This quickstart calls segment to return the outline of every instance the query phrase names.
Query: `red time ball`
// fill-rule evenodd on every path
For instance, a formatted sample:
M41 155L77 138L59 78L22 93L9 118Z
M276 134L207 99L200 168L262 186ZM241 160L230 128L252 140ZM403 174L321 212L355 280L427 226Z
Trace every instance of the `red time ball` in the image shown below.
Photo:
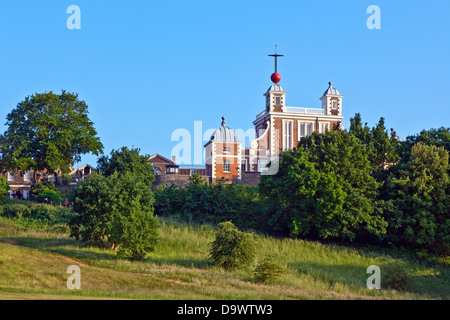
M271 78L272 82L276 83L280 82L281 78L280 74L278 73L273 73L271 76Z

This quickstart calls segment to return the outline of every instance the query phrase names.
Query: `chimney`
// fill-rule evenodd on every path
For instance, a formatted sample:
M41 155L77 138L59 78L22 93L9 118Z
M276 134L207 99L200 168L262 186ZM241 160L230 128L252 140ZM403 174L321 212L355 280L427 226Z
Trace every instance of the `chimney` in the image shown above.
M176 156L174 155L172 155L172 160L175 164L176 162Z

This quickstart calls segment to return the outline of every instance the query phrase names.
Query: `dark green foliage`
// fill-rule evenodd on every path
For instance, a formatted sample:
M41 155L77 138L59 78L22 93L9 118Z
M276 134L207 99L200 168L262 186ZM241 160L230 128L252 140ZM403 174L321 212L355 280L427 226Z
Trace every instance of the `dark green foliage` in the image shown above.
M449 165L449 154L443 147L429 146L419 142L412 147L409 160L396 175L388 179L386 189L393 206L385 212L386 218L389 223L389 232L390 238L393 242L406 244L412 246L431 249L445 255L449 254L450 250L450 182L448 173Z
M59 96L52 92L32 95L27 97L14 108L7 116L7 130L0 138L0 169L29 169L42 170L46 169L53 173L59 170L64 173L70 171L70 166L79 161L83 154L90 153L97 155L102 152L103 146L100 142L97 133L88 117L88 106L84 101L80 101L77 94L68 93L64 89Z
M37 199L40 202L44 201L44 199L48 198L48 203L58 204L62 203L65 199L65 198L61 193L59 190L43 190L39 192Z
M2 216L10 218L17 218L19 219L29 217L31 213L31 211L30 207L24 204L18 203L13 203L4 206L2 212Z
M378 205L376 199L378 184L370 174L371 169L367 150L358 138L341 130L334 130L322 134L314 133L310 137L302 139L297 149L284 152L280 158L280 168L276 175L261 177L260 188L261 194L272 200L275 213L270 222L274 229L284 234L293 237L304 237L316 239L336 239L352 241L356 238L377 237L385 233L386 223L378 214Z
M0 178L0 203L6 199L8 195L8 190L9 192L10 188L8 181L5 178L1 177Z
M14 200L9 200L0 206L0 215L14 220L23 225L32 225L38 228L52 228L57 225L64 225L68 223L71 218L71 210L63 207L40 204L36 204L28 201Z
M76 240L80 239L84 241L92 241L103 247L104 240L109 241L109 233L111 221L110 213L114 200L110 191L115 187L105 177L99 174L93 174L87 180L80 181L73 195L73 210L75 215L70 222L71 234Z
M407 163L410 159L412 147L419 142L428 145L433 145L439 147L443 147L446 151L450 152L450 128L441 127L437 129L423 130L417 135L408 136L405 141L398 145L398 151L401 156L401 163Z
M40 192L45 191L51 190L55 190L55 184L51 181L47 181L43 182L42 181L34 183L31 187L30 190L31 195L36 197L38 196Z
M154 180L153 169L148 160L149 156L147 155L140 155L140 148L128 149L127 147L123 147L119 150L112 150L110 156L101 156L97 162L97 168L103 175L107 177L111 175L115 172L121 173L124 172L130 172L140 179L144 180L146 183L151 185Z
M239 231L234 224L229 221L218 224L215 234L215 240L211 243L211 247L209 259L212 264L223 268L227 270L232 270L246 266L250 266L254 261L256 250L254 238L251 234Z
M100 246L104 247L108 244L113 249L118 251L118 257L136 260L144 258L146 254L154 250L157 240L157 219L153 215L153 207L154 201L151 183L154 179L150 164L141 160L148 157L138 155L139 149L130 150L123 148L119 151L113 151L110 158L102 157L100 163L101 171L104 175L98 173L81 182L75 190L73 197L73 209L76 214L70 223L71 235L77 239L93 242Z
M120 244L120 246L117 253L119 258L125 258L131 260L141 260L149 253L154 251L158 240L158 234L157 230L158 226L158 222L151 212L143 211L140 204L139 199L134 199L127 208L123 208L122 212L113 220L111 232L111 237L114 242Z
M259 262L255 269L254 274L255 282L259 283L263 283L270 282L280 277L285 273L286 269L275 262L272 256L267 256L260 262Z
M393 264L387 264L381 268L381 273L382 277L381 280L381 284L382 288L391 289L399 291L405 291L411 288L414 282L410 272L403 266L397 263Z
M160 187L155 190L155 214L162 216L166 216L173 215L181 217L186 220L191 220L201 223L209 223L216 224L221 222L230 220L241 229L252 229L260 231L268 231L266 211L267 204L259 198L258 188L245 185L234 184L221 184L207 185L201 178L197 179L193 176L191 183L188 187L184 188L171 185L171 186Z

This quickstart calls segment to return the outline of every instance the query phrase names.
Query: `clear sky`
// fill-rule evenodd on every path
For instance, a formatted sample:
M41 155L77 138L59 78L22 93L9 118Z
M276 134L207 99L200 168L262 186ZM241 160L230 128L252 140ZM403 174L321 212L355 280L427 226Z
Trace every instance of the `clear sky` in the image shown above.
M0 0L0 131L5 131L6 115L27 96L39 92L59 92L63 89L77 93L89 106L90 115L107 153L124 146L141 148L143 154L159 153L169 158L178 141L170 139L177 129L184 129L191 133L194 148L194 122L201 121L201 133L220 125L222 116L226 117L226 124L233 129L252 130L254 117L264 109L264 93L271 84L270 76L273 71L273 59L266 56L274 52L274 42L278 43L278 53L286 55L279 62L280 83L288 93L286 99L288 106L320 108L320 99L330 80L343 96L344 127L348 128L349 118L360 112L364 121L373 127L381 116L402 138L425 129L450 126L450 0L370 0L275 1L255 0L226 1L174 0L167 1L135 0L96 0L12 1ZM366 21L372 15L366 12L369 5L377 5L381 10L381 29L368 29ZM66 23L71 14L66 12L69 5L77 5L81 11L81 29L69 29ZM96 164L96 157L84 156L81 164Z

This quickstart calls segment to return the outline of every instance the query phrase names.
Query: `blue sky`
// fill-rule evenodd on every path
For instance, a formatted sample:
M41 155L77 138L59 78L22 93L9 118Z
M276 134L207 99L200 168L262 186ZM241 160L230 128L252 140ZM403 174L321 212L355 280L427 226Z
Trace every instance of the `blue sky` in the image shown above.
M144 154L159 153L169 158L178 141L171 141L172 132L181 128L194 133L194 121L202 121L202 130L219 127L223 115L231 129L253 129L252 122L257 114L264 109L264 93L271 84L270 76L273 71L273 59L266 56L274 51L273 42L278 43L278 53L286 55L279 62L280 83L288 93L286 100L288 106L320 107L320 98L330 82L344 95L343 112L345 118L343 125L348 128L349 118L359 111L364 121L373 127L381 116L402 137L440 126L449 127L450 111L450 23L448 19L449 0L417 1L346 0L342 1L252 1L200 1L196 0L148 1L65 0L45 1L3 1L0 12L0 130L5 131L6 115L25 97L34 93L65 90L77 93L89 106L90 114L107 153L122 146L139 147ZM66 25L68 6L75 4L81 9L81 30L69 30ZM369 30L365 23L370 15L366 11L371 4L381 8L381 30ZM96 163L96 157L87 155L79 165Z

